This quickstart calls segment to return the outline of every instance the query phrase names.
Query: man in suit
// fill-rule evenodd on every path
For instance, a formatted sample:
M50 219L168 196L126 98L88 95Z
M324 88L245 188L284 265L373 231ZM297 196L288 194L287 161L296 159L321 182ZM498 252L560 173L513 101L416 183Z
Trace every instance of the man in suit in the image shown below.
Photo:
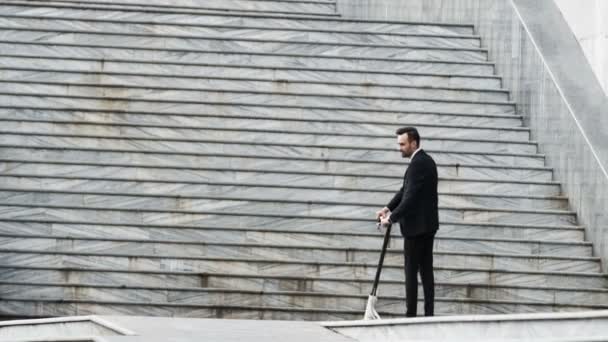
M423 286L425 316L434 316L433 244L435 235L438 229L438 200L437 187L438 183L437 168L433 159L420 148L420 136L415 127L405 127L397 130L399 149L403 158L410 158L410 164L405 173L403 185L386 207L376 213L376 218L384 225L398 222L404 239L405 272L406 284L406 316L415 317L417 313L417 299L418 285L417 274L419 269Z

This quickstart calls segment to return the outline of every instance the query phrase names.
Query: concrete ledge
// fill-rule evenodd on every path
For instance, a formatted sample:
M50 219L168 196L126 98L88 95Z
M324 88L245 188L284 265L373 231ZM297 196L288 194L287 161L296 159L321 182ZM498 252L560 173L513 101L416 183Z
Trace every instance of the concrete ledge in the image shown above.
M594 341L598 337L603 335L603 328L608 315L606 310L596 312L527 314L475 316L443 317L420 318L350 322L328 322L322 323L325 327L361 342L382 340L389 341L400 341L404 339L415 341L434 341L443 340L447 331L456 340L464 340L473 336L479 337L479 330L484 332L483 339L502 341L516 340L529 341L539 341L539 337L543 336L549 341ZM557 340L554 336L561 336Z
M107 342L107 340L100 337L92 336L72 337L50 336L49 337L45 337L41 339L33 338L28 338L24 340L22 339L14 340L9 341L11 342ZM45 318L40 318L43 319Z
M83 316L81 317L51 318L32 320L16 320L0 322L0 341L9 341L13 342L17 341L32 342L38 341L43 342L51 341L82 342L101 342L105 341L99 336L132 336L136 333L96 316ZM37 337L26 338L28 335Z

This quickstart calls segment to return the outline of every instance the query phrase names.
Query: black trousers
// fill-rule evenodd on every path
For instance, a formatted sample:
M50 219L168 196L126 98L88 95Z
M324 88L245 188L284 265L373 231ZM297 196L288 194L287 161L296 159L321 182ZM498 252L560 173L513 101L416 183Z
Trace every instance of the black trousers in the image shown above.
M433 262L433 253L434 233L430 235L414 238L405 238L404 243L406 294L406 317L414 317L417 315L418 281L417 274L419 270L424 293L424 304L425 316L434 316L434 285Z

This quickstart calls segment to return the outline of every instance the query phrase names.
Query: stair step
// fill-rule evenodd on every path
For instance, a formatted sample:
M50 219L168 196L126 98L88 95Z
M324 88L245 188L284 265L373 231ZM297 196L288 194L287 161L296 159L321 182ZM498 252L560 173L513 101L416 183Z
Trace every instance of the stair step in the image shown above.
M173 9L148 11L139 11L117 6L113 9L91 6L85 3L60 3L49 1L3 1L2 12L6 15L46 17L66 17L92 20L96 19L165 24L192 26L202 26L219 25L241 27L279 28L285 30L306 30L357 33L377 33L398 35L407 34L440 34L473 35L474 31L472 25L402 22L337 18L302 17L297 18L267 13L263 15L223 13L199 13L193 14L169 12Z
M40 27L21 28L13 26L1 26L0 31L2 35L10 37L11 41L32 42L53 44L72 44L82 47L108 47L156 49L175 52L180 51L200 52L209 50L219 52L278 53L287 52L291 53L313 55L386 58L410 58L436 60L483 62L488 60L488 50L482 48L460 47L455 48L443 47L432 47L412 45L387 45L366 43L362 44L348 43L316 42L312 43L304 41L271 39L254 39L236 38L228 40L220 37L193 38L187 37L183 38L157 34L141 33L136 35L123 33L118 30L114 31L93 31L69 29L63 30ZM73 42L87 42L77 44Z
M246 291L271 292L286 291L290 292L337 293L356 295L367 295L372 287L372 280L364 279L319 278L315 277L281 276L235 275L219 273L192 274L184 273L160 273L69 268L13 268L0 266L3 270L1 279L6 283L10 282L72 284L96 284L100 286L122 286L132 288L136 287L181 288L194 291L205 288L224 289L238 289ZM544 303L590 305L607 302L608 291L604 289L595 289L589 288L505 286L469 283L435 282L435 295L440 298L467 298L481 300L524 300ZM405 288L403 280L391 281L382 278L379 289L381 298L385 296L405 296ZM422 288L418 294L423 295Z
M193 141L185 140L177 141L155 138L134 138L123 134L119 137L49 134L30 132L20 132L0 130L0 145L9 146L53 148L83 150L108 150L135 153L175 154L183 156L190 155L197 157L203 155L207 156L218 155L239 157L248 155L249 158L272 159L318 160L323 163L328 160L351 162L388 164L403 165L402 158L397 151L386 148L380 148L374 149L362 147L355 147L351 148L336 146L303 145L294 143L275 144L255 143L250 143L246 146L232 141ZM545 163L544 155L528 154L465 152L425 149L434 159L438 164L463 164L518 167L544 167ZM256 153L248 153L253 147ZM236 159L232 165L236 166Z
M481 300L519 300L558 304L593 305L607 302L608 290L574 287L546 287L506 286L469 283L435 282L435 295L440 298L465 298ZM204 275L202 283L190 288L218 288L233 289L237 288L249 291L282 291L332 293L347 293L353 295L366 295L370 292L373 280L349 280L337 278L293 277L263 277L252 275L235 276L230 274L210 273ZM405 296L405 287L403 281L389 281L382 279L379 286L379 297L390 296ZM63 273L69 275L69 281L73 283L86 282L94 276L95 272L71 270ZM62 283L66 281L64 275L55 270L41 270L40 281L48 281ZM9 275L16 275L19 280L32 275L25 272L34 272L26 269L9 271ZM150 286L146 283L132 284L127 282L131 278L138 282L135 277L128 277L125 272L121 274L125 276L119 285L134 286ZM109 286L118 286L110 282L119 275L115 274L109 279ZM419 283L419 295L423 296L422 287ZM159 285L173 288L177 285ZM153 284L159 283L157 279Z
M349 310L297 309L278 307L263 307L228 305L218 306L186 305L174 305L159 303L132 303L71 301L63 302L58 300L42 301L35 304L26 298L12 298L6 303L7 309L2 304L2 310L10 317L42 318L68 316L99 314L109 316L125 315L144 316L160 316L227 319L282 320L317 321L360 320L363 315L361 310ZM449 302L444 306L437 303L435 307L435 315L451 314L450 309L458 308L458 313L462 315L471 314L491 314L508 313L495 309L496 305L503 306L501 302L493 304L489 302L485 303L474 302L470 303ZM540 305L528 306L524 303L513 303L509 305L503 305L509 310L524 310L528 312L547 311ZM393 318L404 318L403 314L397 315L381 311L381 316L386 319ZM579 311L586 307L566 307L570 310ZM563 308L555 310L567 310Z
M151 89L183 91L203 91L213 89L230 92L232 91L243 92L253 89L257 92L271 93L276 92L291 94L300 94L304 96L324 93L342 97L403 98L417 98L426 99L485 102L504 102L509 100L509 95L507 91L488 89L448 88L437 88L424 85L420 87L414 86L406 86L390 87L366 83L352 84L337 83L329 78L323 79L328 76L319 73L317 80L313 81L306 80L300 81L297 73L292 73L287 79L276 79L276 77L260 78L253 78L242 76L226 79L192 75L188 76L177 75L141 74L130 75L122 73L102 72L83 72L79 70L18 69L11 67L0 68L0 80L27 84L36 83L44 84L116 87L134 89ZM413 76L412 81L424 78L420 76ZM263 77L264 73L260 73L259 77Z
M174 305L162 303L147 303L103 302L44 300L33 301L26 298L11 298L1 305L2 311L9 315L21 317L26 316L32 318L53 317L97 314L108 316L126 315L139 316L158 316L231 319L324 321L359 320L363 318L363 310L292 309L283 307L227 305L210 306L196 305ZM436 297L435 310L435 315L462 315L505 314L513 312L556 312L589 310L589 306L557 306L523 302L514 302L459 300L448 300L442 301ZM385 319L396 318L403 318L404 307L400 313L380 311L381 317Z
M60 0L56 1L46 1L41 3L58 4L69 4L89 7L114 8L119 8L132 9L141 11L152 10L175 10L186 11L192 13L213 11L222 12L248 13L263 14L268 13L278 15L282 14L295 15L304 15L325 16L329 17L338 16L336 12L336 5L335 1L299 1L291 0L287 1L283 0L234 0L172 1L155 0L151 1L130 1L130 2L110 0Z
M184 127L191 123L195 124L191 128L199 127L219 130L236 129L248 132L253 132L261 130L270 130L280 133L319 133L337 136L350 136L354 135L376 137L393 137L393 144L396 140L395 130L403 125L414 125L420 129L423 139L453 139L473 141L483 140L507 143L530 144L530 129L521 127L490 126L491 122L488 117L488 124L483 123L467 125L459 122L452 124L426 123L427 119L424 114L412 115L410 121L388 122L382 124L375 122L360 123L356 121L344 121L340 111L332 114L324 120L285 120L278 118L264 118L264 112L282 112L285 107L251 106L246 106L241 107L236 104L221 106L200 106L216 112L225 111L238 114L229 116L215 115L186 118L187 122L181 123L183 117L176 117L165 115L161 112L155 117L135 114L136 118L142 118L156 121L155 125L163 127L178 125ZM76 105L80 102L91 107L103 103L111 103L119 106L132 107L151 106L164 107L163 104L147 101L131 100L133 101L111 102L101 99L90 100L61 97L49 98L43 95L37 96L22 96L0 95L0 99L6 100L6 111L12 111L19 101L24 101L26 106L31 107L30 103L34 102L41 106L50 101L58 101L57 105ZM14 117L19 120L21 109L16 109L17 113L1 116L5 118ZM103 122L119 124L110 120L100 112L99 115ZM323 115L332 111L328 109L324 109L317 113ZM261 111L261 117L252 117L257 111ZM85 120L92 118L85 113ZM62 112L65 107L55 109ZM172 103L181 108L183 105ZM246 117L238 117L248 113ZM382 119L383 114L377 116ZM292 108L292 113L297 110ZM70 115L65 118L69 120Z
M324 165L310 163L294 162L272 165L270 161L250 159L247 167L241 168L229 164L239 162L238 158L209 157L207 161L201 164L191 163L178 163L174 160L166 160L161 164L140 154L75 151L69 152L51 149L13 148L4 148L6 153L0 161L3 170L22 174L43 176L102 177L115 177L112 179L141 180L149 180L171 182L187 181L192 182L247 183L251 185L282 186L289 185L303 187L332 187L365 190L374 189L395 191L401 187L403 180L402 174L407 165L385 165L381 170L375 165L369 166L340 162L328 162ZM513 169L460 165L438 165L439 192L478 192L485 191L491 194L556 196L562 194L559 183L551 182L550 171L539 169ZM30 153L27 160L20 152ZM210 162L219 163L214 167L209 167ZM263 168L262 162L268 167Z
M555 241L582 241L584 238L584 228L575 226L563 226L549 225L545 226L539 225L501 225L481 223L471 224L445 221L447 222L440 222L441 232L447 236L459 237L476 236L482 238L529 239L549 239Z
M36 107L26 105L0 106L0 119L18 121L53 121L79 123L103 123L107 125L144 126L161 128L204 129L226 131L237 129L244 134L260 131L288 134L293 133L325 134L335 136L364 136L372 138L392 138L394 143L396 137L393 133L405 124L413 125L425 130L424 140L453 140L473 142L492 141L508 144L537 144L529 139L529 129L521 127L522 119L517 116L472 115L425 112L413 112L400 114L387 112L382 112L371 115L363 111L302 110L287 108L276 109L244 106L241 112L237 107L223 107L224 114L208 114L186 113L179 114L161 111L153 112L143 112L97 111L93 109L80 109ZM527 132L527 135L513 136L510 132ZM492 135L490 139L482 139L483 134Z
M54 67L61 65L71 66L92 67L96 70L120 71L131 70L152 70L159 72L191 73L198 76L203 72L209 76L226 77L249 75L256 77L271 77L281 80L297 77L304 79L315 80L315 76L338 81L354 83L367 83L409 86L415 81L418 85L481 88L501 90L501 78L494 75L494 67L491 63L479 61L475 62L452 60L433 60L417 58L389 58L354 56L309 55L286 52L274 53L199 51L180 52L177 59L176 53L160 49L79 46L74 44L14 41L0 40L1 56L21 59L31 67L43 63L32 61L41 58L45 60L57 60ZM81 61L89 61L85 66Z
M377 150L380 154L390 150L394 152L395 136L386 134L367 134L363 132L350 134L333 132L333 130L303 131L296 131L297 126L289 126L281 121L260 121L256 128L240 130L234 127L222 128L219 122L213 125L213 121L221 120L209 120L210 125L195 127L183 125L157 124L119 123L73 119L68 121L15 119L4 117L0 110L0 118L3 133L29 135L91 137L160 140L170 142L202 142L219 143L227 141L248 141L255 145L280 145L343 148ZM447 151L461 153L471 152L476 153L522 155L538 155L537 143L521 141L481 140L461 138L445 139L430 137L424 137L424 148L428 151ZM358 125L353 123L350 130L355 131ZM306 124L300 126L306 129Z
M111 101L117 104L124 101L128 108L132 102L148 102L157 106L170 103L178 104L192 104L212 106L237 106L241 104L268 107L297 107L334 109L351 109L358 108L371 111L375 110L400 111L435 111L456 113L467 111L477 114L515 114L515 105L510 102L505 102L445 100L421 98L406 98L347 96L340 96L332 94L300 94L284 92L240 91L215 90L211 89L203 90L186 90L143 88L131 88L90 85L86 86L74 85L67 83L55 84L32 83L20 81L1 81L0 86L0 94L7 95L37 96L49 98L67 98L85 103L96 101Z
M14 299L38 300L58 303L60 298L62 302L93 303L123 303L127 305L131 303L141 303L147 306L171 306L176 309L182 306L186 307L232 305L259 307L282 307L302 309L331 310L364 311L367 300L366 296L361 295L355 296L290 292L263 292L233 291L218 289L203 289L191 290L139 288L135 289L127 288L91 286L57 285L47 284L20 285L0 284L0 293L7 293L2 297L8 300ZM489 300L484 304L497 303L503 303L507 306L529 306L529 310L535 307L558 311L580 310L584 308L591 309L603 309L608 307L604 305L583 305L579 304L569 305L520 300L516 301ZM404 297L391 296L393 297L380 297L376 307L378 311L395 315L403 314L405 304ZM476 302L485 302L481 300L462 300L450 298L436 298L436 305L440 311L446 310L450 305L467 303L472 306Z
M148 223L144 224L106 223L92 223L88 221L82 221L59 219L37 219L20 218L16 219L3 219L0 223L0 233L9 234L18 231L24 234L63 234L76 237L103 236L110 238L156 239L164 237L180 240L199 240L211 242L260 243L281 239L296 244L316 245L322 240L328 246L344 246L344 240L352 240L361 246L372 246L379 245L377 231L368 225L362 225L346 230L339 227L330 231L322 228L307 228L303 230L290 226L271 226L257 227L244 225L238 226L220 226L202 223L193 225L182 224L164 225ZM464 239L469 238L486 239L566 241L584 241L584 228L576 226L506 225L482 223L460 223L440 220L438 236ZM399 247L401 239L399 229L394 228L391 245Z
M0 189L7 191L15 190L36 191L41 188L45 192L84 193L91 195L112 195L147 196L186 199L209 199L220 200L227 199L292 201L307 202L329 202L347 204L361 203L383 207L394 194L395 190L384 190L372 189L350 190L331 188L301 188L244 184L235 183L229 184L216 183L198 184L174 182L126 181L100 179L39 177L21 176L3 173L0 177ZM516 209L551 210L568 210L568 199L564 197L524 196L497 194L491 195L487 192L476 193L439 192L439 205L444 206L495 207Z
M75 253L50 251L0 250L0 264L12 268L86 267L115 272L119 271L140 272L151 271L164 284L167 277L173 272L187 272L192 282L195 276L200 284L203 274L229 271L236 276L255 273L255 277L276 276L280 277L289 274L296 274L300 277L310 277L371 280L375 276L377 263L356 264L352 263L318 263L273 260L268 259L204 258L175 258L156 256L133 256L105 253ZM518 272L509 270L474 268L455 268L435 266L434 271L435 280L439 283L445 282L470 283L507 286L536 286L594 288L606 287L606 276L600 273L544 272ZM382 281L404 281L403 264L383 266ZM123 279L125 275L122 273L118 276ZM100 283L105 283L110 280L105 280Z
M52 162L66 161L78 164L87 164L91 162L105 165L143 167L201 168L208 171L219 170L270 173L295 173L313 176L319 173L335 175L389 177L394 178L402 175L409 163L396 158L391 160L339 158L325 156L313 157L305 157L282 155L253 155L219 152L212 153L190 152L175 152L150 149L115 149L91 147L78 147L74 144L81 139L66 139L68 143L58 144L56 139L36 139L32 137L6 136L1 145L6 152L4 161L29 161L17 153L26 150L32 160ZM455 153L441 153L437 151L430 154L439 161L440 177L467 178L477 174L484 174L482 180L493 180L500 177L510 180L523 180L524 175L543 175L543 181L546 181L548 169L541 166L511 165L505 162L499 163L500 159L489 162L471 155ZM42 141L56 146L37 144L36 141ZM58 156L52 160L51 155ZM395 184L392 179L390 184Z
M9 219L0 221L0 234L10 234L16 232L27 234L65 235L76 237L102 236L108 238L141 239L150 239L169 238L180 241L188 241L197 240L209 242L260 243L280 240L290 244L319 245L321 240L325 246L340 246L346 241L358 247L367 247L380 245L378 232L366 225L350 230L342 231L335 229L328 231L322 228L299 230L290 226L275 227L271 226L259 228L251 227L222 227L212 224L183 225L179 224L165 225L143 224L139 225L113 224L95 224L87 221L57 220ZM524 225L520 226L477 224L466 224L441 221L437 237L460 238L534 240L563 241L584 241L584 227L569 226L536 226ZM392 233L391 246L401 247L402 239L398 228L394 228Z
M142 303L91 302L66 302L58 300L31 300L24 298L12 298L1 303L0 308L4 315L11 317L43 318L82 315L102 315L106 316L117 315L148 316L205 318L232 319L283 320L333 321L349 319L353 320L362 318L362 312L342 310L338 311L307 309L293 309L281 307L253 307L229 305L209 306L196 306Z
M98 19L59 17L19 17L4 15L0 17L0 27L11 27L23 29L34 27L42 27L46 29L59 31L74 30L92 32L119 32L123 34L141 35L150 33L170 37L191 38L196 39L210 37L227 39L284 40L313 43L317 42L345 44L408 45L430 47L477 48L481 47L480 37L471 35L437 34L417 34L385 35L380 32L374 34L368 33L354 33L326 32L315 30L286 30L282 28L253 26L209 26L205 24L194 26L154 23L146 23L123 20L119 21Z
M177 258L263 258L287 261L322 262L331 263L372 263L377 260L381 243L381 235L374 241L377 248L371 248L372 244L362 247L355 247L348 243L331 247L322 246L323 241L320 237L318 244L313 246L301 245L289 245L279 238L271 243L238 243L199 241L178 241L166 239L158 240L90 237L80 238L65 235L55 236L17 234L13 233L0 236L0 247L5 250L17 250L35 247L36 251L83 253L107 253L124 255ZM580 242L563 242L512 240L484 240L471 238L461 239L438 236L435 240L434 262L437 267L463 267L508 269L512 271L558 271L596 273L600 272L599 259L591 258L591 244ZM403 247L394 246L387 253L384 265L403 266ZM394 239L393 245L403 245L403 239ZM569 258L558 256L568 254ZM467 253L455 252L467 250Z
M224 226L241 226L245 220L248 226L262 226L266 224L289 224L299 227L319 227L332 224L346 228L364 225L373 225L374 206L356 206L314 205L290 203L242 201L170 201L158 199L144 199L126 196L92 196L2 192L2 212L0 218L12 219L22 217L24 212L37 218L54 218L58 215L67 215L74 220L81 220L88 215L91 222L137 224L145 222L160 224L211 222ZM439 207L439 220L454 222L479 222L509 224L526 224L568 226L576 225L576 213L567 211L530 211L475 207ZM118 221L108 216L116 215Z

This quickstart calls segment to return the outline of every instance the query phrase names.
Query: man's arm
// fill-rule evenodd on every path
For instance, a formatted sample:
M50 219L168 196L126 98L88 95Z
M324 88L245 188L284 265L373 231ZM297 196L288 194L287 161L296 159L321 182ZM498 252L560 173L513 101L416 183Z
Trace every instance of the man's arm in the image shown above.
M386 217L384 216L390 215L391 211L396 207L397 207L401 200L403 195L404 187L402 186L399 190L385 207L376 213L376 219L378 220L382 220Z
M391 211L392 211L398 206L402 199L403 195L404 187L402 186L401 188L395 195L387 205L386 207Z
M426 175L426 169L424 164L420 162L411 164L407 176L407 189L405 189L405 193L396 207L390 211L392 212L390 218L390 222L398 222L405 214L407 212L413 209L420 192L423 187Z

